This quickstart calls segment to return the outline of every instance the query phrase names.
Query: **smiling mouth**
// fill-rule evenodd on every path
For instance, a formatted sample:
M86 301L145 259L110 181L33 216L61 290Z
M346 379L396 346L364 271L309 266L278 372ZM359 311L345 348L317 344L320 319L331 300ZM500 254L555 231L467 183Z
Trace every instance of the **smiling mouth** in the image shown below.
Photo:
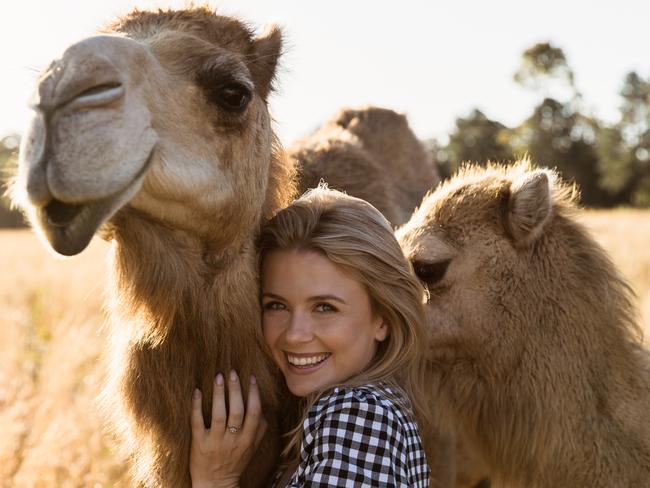
M285 356L290 366L303 370L306 370L314 368L320 365L328 359L331 355L331 353L325 353L315 354L310 356L300 355L300 356L285 352Z

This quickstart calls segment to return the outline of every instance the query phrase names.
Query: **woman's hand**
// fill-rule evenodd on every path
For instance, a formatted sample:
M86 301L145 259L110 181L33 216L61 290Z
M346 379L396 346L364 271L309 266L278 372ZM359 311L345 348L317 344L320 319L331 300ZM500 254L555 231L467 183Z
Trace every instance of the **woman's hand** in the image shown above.
M212 417L210 430L205 428L200 390L195 390L192 399L192 413L191 417L192 435L190 458L190 471L193 488L215 488L238 487L239 478L258 446L267 428L267 424L262 415L259 392L255 377L251 376L247 403L245 411L239 380L235 371L231 371L229 376L228 391L229 414L226 419L224 377L219 373L215 379L212 408Z

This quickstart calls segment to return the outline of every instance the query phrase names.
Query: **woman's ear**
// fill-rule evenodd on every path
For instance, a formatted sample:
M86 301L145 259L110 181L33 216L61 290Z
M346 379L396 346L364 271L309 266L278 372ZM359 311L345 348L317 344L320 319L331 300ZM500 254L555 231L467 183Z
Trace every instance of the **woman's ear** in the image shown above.
M388 322L382 317L378 317L378 322L377 327L375 330L375 339L379 342L383 341L389 336L390 328Z

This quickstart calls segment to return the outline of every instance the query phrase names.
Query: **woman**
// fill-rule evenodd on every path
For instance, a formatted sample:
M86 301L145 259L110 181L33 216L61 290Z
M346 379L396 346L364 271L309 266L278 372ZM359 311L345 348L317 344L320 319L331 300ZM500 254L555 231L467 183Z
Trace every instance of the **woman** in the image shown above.
M423 290L402 253L388 221L369 203L323 187L309 192L276 215L263 229L261 237L263 332L269 351L285 378L289 390L305 402L304 420L290 433L284 453L286 468L276 476L274 486L428 486L429 471L421 439L427 437L431 427L423 386L425 370L422 346L425 342ZM261 418L259 391L252 377L245 412L238 378L234 371L228 375L229 413L226 419L225 379L220 373L215 380L212 428L205 429L201 409L201 395L197 389L193 395L192 440L190 470L194 487L238 487L239 477L264 433L265 423Z

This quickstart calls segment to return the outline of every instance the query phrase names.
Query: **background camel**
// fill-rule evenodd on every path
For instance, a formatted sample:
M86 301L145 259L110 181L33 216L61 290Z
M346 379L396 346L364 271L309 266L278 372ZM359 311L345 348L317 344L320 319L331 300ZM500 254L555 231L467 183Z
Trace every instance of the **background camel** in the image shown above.
M431 157L411 130L405 117L391 110L375 107L368 107L361 109L344 109L335 115L312 134L289 147L288 154L295 161L299 179L299 189L301 193L318 185L320 179L324 179L331 188L339 189L372 203L395 225L405 223L429 189L437 184L439 178Z
M650 479L650 357L641 344L641 334L631 302L631 291L605 253L574 219L576 193L548 170L534 170L525 162L512 167L468 168L427 197L412 218L398 233L401 243L430 292L428 310L431 338L430 354L439 374L441 406L489 465L493 480L515 487L626 487L647 485Z
M281 49L281 34L274 28L257 38L242 23L199 7L181 11L133 12L106 28L105 35L91 37L73 45L41 75L33 101L34 117L21 148L19 175L12 195L53 250L68 256L82 251L97 231L112 242L112 295L109 304L113 318L111 378L104 398L116 424L122 429L135 462L136 480L147 485L186 486L189 482L187 463L189 436L189 396L196 385L205 392L204 412L208 412L214 373L236 368L244 379L255 371L264 393L264 409L273 427L243 480L244 486L264 485L277 460L278 376L265 354L260 334L255 239L261 221L288 203L295 192L292 163L284 158L272 131L266 102ZM398 215L405 215L414 203L399 214L397 205L405 198L392 190L390 207ZM381 207L384 193L376 192L371 200ZM404 118L394 117L404 137Z

